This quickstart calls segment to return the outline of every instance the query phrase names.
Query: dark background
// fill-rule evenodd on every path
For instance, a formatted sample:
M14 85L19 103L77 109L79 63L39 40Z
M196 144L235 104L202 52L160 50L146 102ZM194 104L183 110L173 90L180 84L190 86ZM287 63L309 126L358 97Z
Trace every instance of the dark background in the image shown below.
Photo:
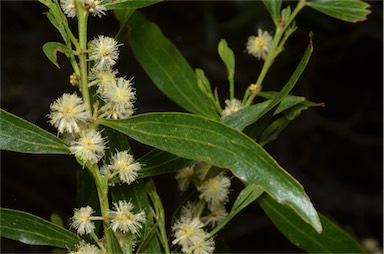
M383 186L382 151L383 20L382 1L370 2L372 11L367 21L354 24L346 23L305 8L296 19L298 28L286 45L286 50L277 58L264 83L264 90L279 90L289 78L303 54L308 43L308 33L313 30L315 51L307 68L294 90L293 94L304 96L315 102L324 102L326 106L322 108L312 108L302 114L275 140L265 147L280 164L303 184L317 210L335 221L359 240L370 238L377 239L382 247L383 230L382 203ZM166 35L181 51L193 68L203 68L213 87L218 87L222 102L226 96L227 83L224 65L220 62L216 49L218 41L224 37L236 55L236 94L240 99L245 88L256 79L262 63L244 52L247 37L256 33L259 27L269 31L274 31L268 14L261 2L209 2L205 1L187 2L163 2L143 10L146 16L157 23ZM46 7L37 2L1 1L1 107L56 134L56 131L46 122L50 104L64 92L75 91L69 84L70 67L65 57L59 56L60 71L43 54L41 47L47 41L61 41L60 36L42 13L46 11ZM71 157L63 156L27 155L1 151L1 206L26 211L47 219L54 211L67 221L76 206L76 177L79 167ZM247 208L222 231L217 240L226 239L230 252L300 252L273 225L255 203ZM124 43L118 63L119 74L129 78L133 76L137 93L136 113L155 111L183 111L179 107L161 94L148 78L132 55L126 35L120 40ZM155 179L169 217L179 198L172 186L177 185L172 174ZM104 19L90 18L89 39L99 34L113 36L117 31L118 25L110 12ZM48 252L50 248L38 246L30 246L1 238L1 252ZM148 151L147 147L133 143L133 151L138 157ZM233 193L237 191L235 181Z

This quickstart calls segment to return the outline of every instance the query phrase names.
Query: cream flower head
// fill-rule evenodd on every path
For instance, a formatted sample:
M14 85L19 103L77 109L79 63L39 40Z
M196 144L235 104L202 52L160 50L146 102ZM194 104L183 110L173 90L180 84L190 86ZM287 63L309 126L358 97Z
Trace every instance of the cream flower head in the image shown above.
M265 59L269 51L272 44L273 38L267 31L264 31L264 32L260 29L258 29L258 36L250 36L247 43L246 47L246 51L250 54L254 56L259 59L261 58Z
M103 94L101 94L102 99L106 102L102 109L107 114L107 118L120 119L125 119L131 116L134 112L134 107L133 103L136 99L134 89L133 89L131 80L127 80L123 78L117 78L114 85L110 85L105 88Z
M76 12L75 0L60 0L60 4L63 11L69 18L73 18L76 17L77 13Z
M85 105L82 99L75 94L70 94L64 93L63 95L50 105L51 113L47 116L50 118L50 122L54 127L58 128L58 132L61 133L67 132L72 134L73 133L79 133L80 129L79 125L84 124L87 120L87 114Z
M88 9L89 13L90 13L94 16L102 17L102 15L105 15L106 8L105 7L103 4L105 2L102 0L82 0L82 1L87 9Z
M216 176L205 181L199 186L197 188L200 193L199 198L205 200L208 204L209 207L213 207L221 205L228 201L229 188L231 183L229 178L226 176L222 174Z
M91 219L91 216L95 211L89 206L85 207L81 207L80 209L75 209L74 212L74 216L72 217L72 221L71 226L76 229L78 234L81 235L85 234L89 234L93 232L95 228L95 226Z
M100 132L90 129L86 129L81 132L78 139L72 141L69 148L70 152L80 159L84 161L84 162L88 162L94 164L98 162L104 155L105 146L103 138Z
M138 172L141 168L140 163L134 161L134 160L133 156L128 153L128 151L120 151L113 156L111 160L111 164L107 167L113 172L117 172L119 175L121 181L125 183L129 184L134 181L135 181L138 176Z
M134 214L132 210L134 208L133 204L124 200L119 200L118 203L113 203L115 211L110 211L111 223L111 227L114 232L119 231L123 233L127 233L138 234L138 230L142 228L142 225L146 220L144 211Z
M235 98L231 100L225 100L225 102L226 106L222 112L222 119L236 112L242 108L243 108L241 101Z
M203 230L204 225L199 218L193 218L181 216L180 220L176 222L172 228L175 238L171 243L175 245L180 245L183 253L207 253L205 254L213 253L214 249L214 243L213 239L209 237L208 233Z
M188 190L191 181L195 176L194 169L194 165L191 166L183 168L176 173L175 179L177 180L179 189L184 192Z
M104 35L100 35L96 38L90 42L89 53L89 59L95 61L95 68L109 68L115 64L119 54L118 46L120 46L114 38L105 36Z

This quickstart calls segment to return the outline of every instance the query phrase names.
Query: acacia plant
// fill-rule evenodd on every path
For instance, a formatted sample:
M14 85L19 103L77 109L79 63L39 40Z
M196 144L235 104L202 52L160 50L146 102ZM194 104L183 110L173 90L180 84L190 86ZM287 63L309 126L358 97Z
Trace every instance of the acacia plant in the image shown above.
M203 70L198 68L194 71L174 45L166 38L157 25L151 22L136 9L156 4L159 0L39 0L47 9L47 18L62 36L63 42L48 42L42 47L46 56L58 67L57 54L62 53L67 57L73 69L69 80L74 92L61 94L48 107L47 121L58 130L52 134L8 112L1 110L0 148L4 150L35 154L62 154L76 157L83 178L89 177L95 183L82 186L81 192L98 198L81 207L74 208L74 215L69 220L69 229L22 211L1 208L1 236L29 244L46 245L67 250L71 253L130 253L134 252L157 253L213 253L215 249L215 236L237 214L253 202L257 202L281 232L294 244L308 252L363 252L358 243L341 229L318 212L298 181L282 168L263 147L273 139L306 108L321 105L290 93L309 61L313 50L312 35L308 35L308 44L295 70L280 91L263 91L263 82L271 66L277 59L296 29L295 17L305 8L312 8L332 17L349 22L364 21L369 12L367 3L357 0L302 0L284 3L280 0L263 0L275 26L273 33L260 27L244 44L246 52L263 64L257 80L250 80L242 98L235 98L235 54L223 38L218 44L218 54L227 71L229 98L219 100L220 91L212 88ZM88 19L101 18L108 12L113 12L120 23L118 35L127 33L130 47L137 61L160 90L189 113L163 112L135 114L136 87L133 78L135 74L116 69L120 48L125 46L115 38L104 35L88 38ZM156 175L174 173L180 192L186 192L185 199L173 214L165 214L162 201L156 189ZM135 158L127 137L152 147L152 151L139 158ZM228 194L235 177L245 186L236 197ZM165 217L172 218L172 227L166 228ZM69 19L76 20L77 27L70 27Z

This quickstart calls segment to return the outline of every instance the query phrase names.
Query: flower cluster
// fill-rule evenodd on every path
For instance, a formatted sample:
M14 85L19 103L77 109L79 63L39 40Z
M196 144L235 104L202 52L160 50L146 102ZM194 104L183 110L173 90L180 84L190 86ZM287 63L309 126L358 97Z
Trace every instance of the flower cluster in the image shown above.
M202 253L213 253L215 246L213 238L203 229L204 225L198 217L194 217L190 207L186 208L184 206L179 220L173 225L172 229L175 238L172 242L172 244L180 246L183 253L195 253L193 254Z
M74 53L82 52L78 55L81 72L75 67L75 72L70 77L70 85L80 87L83 98L74 93L65 93L50 105L51 112L47 115L51 125L58 129L58 133L69 145L69 150L83 165L88 167L95 179L100 180L96 182L100 199L108 198L108 186L118 182L130 184L137 179L141 166L128 151L118 151L103 162L107 141L98 125L98 119L126 119L134 113L134 104L136 96L132 80L117 76L118 71L113 69L119 56L119 44L114 38L101 35L88 42L87 47ZM74 214L71 220L71 228L75 229L78 235L89 235L99 247L81 241L76 250L69 253L87 253L91 254L106 253L109 244L94 233L96 220L102 221L114 232L118 240L124 239L123 248L128 248L128 252L132 251L133 242L127 241L128 238L134 241L146 221L145 211L134 211L133 203L122 200L112 204L114 208L110 209L102 205L100 216L95 216L95 211L90 205L74 210ZM60 5L64 13L70 18L82 15L87 11L91 15L100 17L106 13L106 0L60 0ZM86 60L89 64L83 65L85 61L80 60ZM82 72L87 67L87 73ZM99 171L97 166L101 166Z
M192 183L199 193L199 199L200 209L196 205L188 202L182 209L179 221L174 224L173 229L175 240L172 242L181 246L182 253L212 253L214 250L214 240L204 231L203 227L208 226L214 227L224 220L227 216L225 205L228 200L230 183L230 178L226 176L224 172L217 173L212 173L210 164L204 162L200 162L191 166L182 169L175 175L180 191L187 191ZM204 213L201 209L202 202L207 204L207 209Z
M142 227L142 225L146 220L144 211L140 211L138 214L133 212L134 207L133 204L124 200L121 200L116 203L113 203L114 207L114 210L110 211L107 219L110 221L112 230L115 232L137 234ZM89 206L83 207L74 210L74 215L71 220L71 227L77 230L78 235L91 234L94 232L95 227L94 220L104 220L104 218L100 216L91 216L95 211Z
M100 36L89 43L89 61L93 61L93 67L89 76L89 86L97 85L97 93L102 102L102 106L99 108L94 106L95 112L91 116L91 112L87 112L86 106L82 99L76 93L72 94L65 93L50 105L51 111L48 115L50 123L58 129L58 134L63 134L67 136L67 140L70 145L69 151L84 163L98 163L104 155L105 145L101 132L94 130L92 123L94 116L101 118L125 119L131 116L134 112L135 93L132 80L127 80L121 77L116 78L117 70L112 70L113 65L115 65L119 54L118 49L119 44L112 37ZM137 172L140 167L136 164L129 169L116 168L110 168L121 173L119 173L121 181L128 183L132 182L137 176ZM92 1L84 1L85 4L91 5ZM69 0L61 2L63 6L65 2L69 6Z
M125 119L131 116L134 112L134 103L136 99L135 92L133 85L132 79L128 80L121 77L116 77L118 71L111 68L115 65L119 54L118 47L119 45L113 38L102 35L90 42L90 47L89 60L93 61L94 65L90 75L90 81L89 85L98 85L97 93L104 102L105 104L99 109L101 117L116 119Z

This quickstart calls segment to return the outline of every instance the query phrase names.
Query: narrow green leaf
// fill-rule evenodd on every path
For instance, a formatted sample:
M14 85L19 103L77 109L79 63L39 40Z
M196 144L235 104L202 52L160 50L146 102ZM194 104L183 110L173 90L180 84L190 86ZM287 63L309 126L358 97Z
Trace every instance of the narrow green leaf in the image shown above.
M267 113L271 110L277 105L286 97L296 84L307 65L311 56L313 51L312 38L312 34L310 34L310 42L303 56L291 77L279 93L272 101L264 110L261 114L261 116L262 116Z
M157 175L174 172L178 170L188 166L192 163L191 160L179 157L175 155L161 150L154 149L148 153L137 160L142 164L139 178L144 178Z
M303 218L303 220L311 224L317 231L321 232L321 225L316 212L302 187L294 178L281 168L271 156L260 146L247 136L222 123L199 116L180 113L150 113L135 116L129 119L117 121L111 120L100 120L101 124L117 130L143 143L188 159L205 161L222 168L229 168L236 177L250 184L258 185L281 203L290 207Z
M145 7L162 2L162 0L118 0L116 1L111 1L108 3L103 6L105 6L107 10L120 9L137 9Z
M68 44L70 40L66 30L65 31L65 26L68 26L67 16L64 14L60 5L59 1L51 0L40 0L38 1L45 5L49 8L49 12L46 13L47 17L53 26L58 30L62 37L66 45L67 44Z
M67 249L74 249L75 245L79 244L80 240L75 234L53 223L28 213L20 211L4 208L0 208L0 236L3 237L19 241L26 244L37 245L45 245Z
M242 190L236 199L234 203L230 212L223 221L218 224L210 233L212 236L214 235L220 230L228 223L242 210L257 199L263 192L263 190L259 188L256 184L249 184Z
M60 139L52 134L33 124L12 114L0 109L0 149L24 153L45 154L69 154L68 146Z
M287 117L284 116L275 120L271 123L269 125L261 134L259 140L258 138L258 143L262 146L263 146L269 142L276 139L279 133L288 125L290 121Z
M355 240L335 224L319 213L321 223L323 227L323 231L320 235L311 227L302 221L301 218L294 213L288 208L277 203L268 195L265 194L257 200L262 208L280 231L294 244L304 250L311 253L364 253L363 250Z
M255 184L248 184L240 193L237 197L234 204L233 205L231 210L227 216L210 232L210 235L213 236L227 224L242 210L258 198L259 198L262 193L263 195L263 190Z
M348 22L356 23L357 22L366 20L367 16L371 11L367 9L371 6L369 4L363 1L357 0L312 0L306 2L306 5L314 9L332 17Z
M59 68L61 68L60 67L57 62L57 52L60 52L66 54L73 54L72 49L69 48L65 45L61 43L55 42L48 42L43 45L43 51L49 60L53 63Z
M260 197L263 192L256 184L249 184L240 192L233 205L231 211L238 213L238 212L246 207Z
M199 89L205 93L205 94L210 95L212 94L211 86L209 81L207 77L206 77L204 72L202 69L196 68L195 71L196 76L197 80L197 82Z
M263 97L269 100L264 101L242 109L224 118L222 122L240 131L244 130L244 128L252 124L262 117L262 113L263 115L265 109L272 101L275 96L270 96L270 92L263 92ZM274 112L274 115L284 112L297 105L302 104L308 106L320 106L323 104L319 104L308 101L304 97L298 96L289 95L284 97ZM273 94L277 95L279 92Z
M162 245L165 253L169 253L169 249L168 238L166 230L165 219L165 211L160 197L156 189L155 183L151 178L145 185L145 189L150 199L154 209L154 216L158 228L157 233L157 238Z
M62 37L65 43L66 41L66 44L69 40L69 37L67 33L63 24L59 21L55 17L51 9L48 13L46 13L48 19L54 27L58 30Z
M172 100L185 109L191 112L213 118L218 118L214 105L207 95L198 88L197 81L193 70L182 55L177 49L163 34L156 24L149 22L144 16L136 11L129 21L130 30L129 37L131 47L136 58L157 87Z
M263 0L263 3L271 15L272 19L276 25L280 17L280 12L282 1L283 0Z

